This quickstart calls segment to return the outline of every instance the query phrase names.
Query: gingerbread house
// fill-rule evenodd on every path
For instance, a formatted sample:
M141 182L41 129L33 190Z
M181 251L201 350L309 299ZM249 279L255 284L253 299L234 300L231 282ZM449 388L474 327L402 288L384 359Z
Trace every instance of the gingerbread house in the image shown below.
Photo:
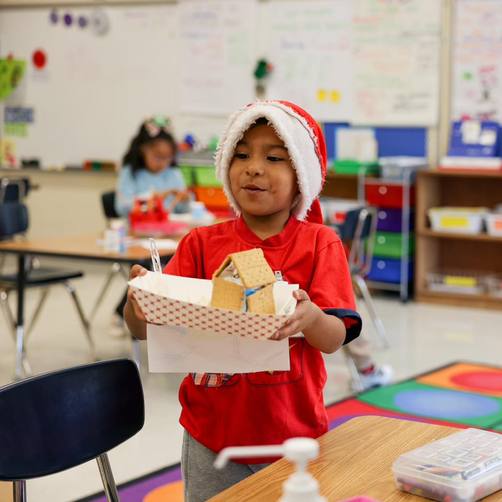
M273 283L277 280L261 249L257 248L246 251L230 254L212 276L213 286L211 302L212 307L266 314L275 314L275 304L273 296Z

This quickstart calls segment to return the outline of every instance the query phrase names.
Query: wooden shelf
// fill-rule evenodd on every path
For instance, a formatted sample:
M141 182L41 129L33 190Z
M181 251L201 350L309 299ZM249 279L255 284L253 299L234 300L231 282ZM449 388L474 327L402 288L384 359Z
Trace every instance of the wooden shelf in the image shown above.
M481 295L472 295L449 293L428 291L427 289L417 292L416 296L416 300L422 302L442 304L446 304L454 306L483 308L492 309L502 309L502 298L499 298L485 294Z
M417 301L441 303L463 307L472 307L502 309L502 299L487 295L467 295L428 291L427 286L427 275L431 272L447 272L451 269L474 273L502 274L502 237L485 234L469 234L435 231L428 227L428 210L434 207L460 206L465 207L494 207L502 202L502 172L425 170L419 172L417 178L416 235L416 255L415 288Z
M492 242L498 242L502 243L502 237L490 235L485 233L475 234L454 233L450 232L442 232L434 231L430 229L417 230L417 235L425 237L444 239L467 240L473 241Z
M428 169L420 171L419 176L430 177L447 177L480 178L497 178L502 179L502 171L498 171L464 170L453 170Z

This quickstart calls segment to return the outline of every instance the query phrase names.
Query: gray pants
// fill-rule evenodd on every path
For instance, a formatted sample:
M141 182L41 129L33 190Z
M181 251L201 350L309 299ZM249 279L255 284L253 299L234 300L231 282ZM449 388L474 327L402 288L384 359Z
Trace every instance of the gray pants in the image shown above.
M181 463L184 485L185 502L204 502L227 488L269 465L270 464L240 464L230 461L224 469L218 471L212 466L217 455L212 451L198 442L185 430L184 433L182 449L182 459Z

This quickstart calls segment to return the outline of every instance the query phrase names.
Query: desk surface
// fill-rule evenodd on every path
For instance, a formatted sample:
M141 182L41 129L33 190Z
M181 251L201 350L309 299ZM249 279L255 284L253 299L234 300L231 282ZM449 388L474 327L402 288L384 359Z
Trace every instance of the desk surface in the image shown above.
M0 251L18 254L31 254L41 256L47 256L105 261L129 263L135 263L144 260L150 259L150 250L140 246L134 246L128 247L124 253L119 253L106 251L97 241L102 237L94 233L94 235L80 235L57 238L33 239L14 241L0 242ZM175 254L175 248L171 249L159 249L160 256L169 256ZM173 238L173 240L179 240L179 238Z
M366 495L374 498L381 502L414 501L424 501L425 499L398 491L393 480L391 466L395 459L403 453L458 431L458 429L403 420L372 416L366 416L353 419L329 432L320 438L320 457L310 464L310 471L319 481L322 495L330 501L338 501L355 496ZM282 482L292 473L292 468L287 460L281 460L210 499L211 502L242 502L259 500L263 502L276 501L280 498ZM482 500L496 502L502 500L499 492Z

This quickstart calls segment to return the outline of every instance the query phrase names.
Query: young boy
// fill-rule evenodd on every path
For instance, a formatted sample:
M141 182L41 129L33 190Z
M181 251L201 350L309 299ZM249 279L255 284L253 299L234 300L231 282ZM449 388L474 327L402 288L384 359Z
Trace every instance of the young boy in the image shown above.
M263 372L231 375L210 374L185 376L179 395L182 406L180 421L185 429L182 458L186 500L190 502L205 500L263 467L270 459L255 458L232 462L226 470L216 471L212 466L216 452L229 445L278 444L289 438L297 436L317 437L327 431L327 417L322 394L327 376L321 352L332 353L358 336L361 329L361 320L356 312L350 275L341 241L333 230L321 224L322 219L318 199L326 172L326 152L324 138L318 125L309 114L294 104L280 101L266 101L252 104L240 110L231 117L222 138L216 158L217 172L231 205L238 215L236 220L193 230L180 242L176 254L163 271L170 274L209 279L228 254L260 247L272 269L287 282L299 284L300 290L295 292L297 307L289 322L273 336L278 340L302 332L304 337L290 339L290 371ZM133 336L144 339L146 334L144 317L130 292L125 309L125 317ZM138 265L131 270L131 278L146 272Z

